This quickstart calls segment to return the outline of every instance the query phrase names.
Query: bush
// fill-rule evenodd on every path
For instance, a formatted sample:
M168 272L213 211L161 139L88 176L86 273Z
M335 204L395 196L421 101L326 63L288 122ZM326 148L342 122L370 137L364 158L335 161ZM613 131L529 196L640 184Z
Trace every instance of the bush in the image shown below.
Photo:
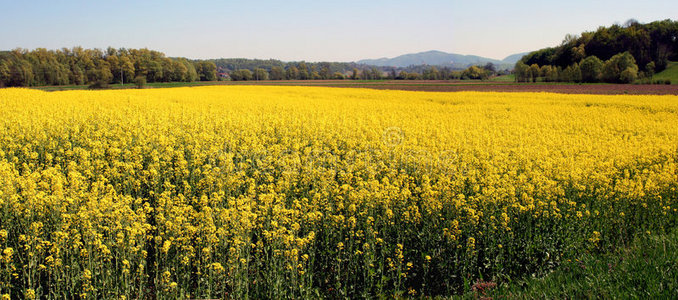
M145 77L143 76L137 76L134 80L135 85L140 89L144 88L147 82Z
M489 78L489 75L487 71L476 66L471 66L463 71L462 73L462 77L464 78L475 79L485 80ZM540 70L538 66L534 65L534 68L537 76L539 75L539 70Z
M633 67L629 67L622 71L619 77L620 81L623 83L630 83L634 82L637 78L638 77L637 73L637 69L631 68Z
M252 72L248 69L242 69L234 71L230 74L231 79L234 81L243 81L252 80L253 76Z
M98 80L88 86L89 89L104 89L109 88L108 82L102 80Z
M669 85L671 84L671 80L670 79L666 79L665 81L664 79L664 84Z
M629 52L626 52L615 55L605 62L603 67L602 74L603 81L611 83L629 83L635 81L638 76L638 69L634 57Z

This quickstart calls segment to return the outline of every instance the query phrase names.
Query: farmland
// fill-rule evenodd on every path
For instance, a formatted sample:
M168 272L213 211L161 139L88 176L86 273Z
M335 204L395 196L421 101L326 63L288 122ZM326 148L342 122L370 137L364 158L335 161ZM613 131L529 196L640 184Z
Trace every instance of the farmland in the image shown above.
M403 295L454 295L466 292L479 279L499 281L545 273L575 257L617 249L642 236L673 230L678 216L678 97L671 95L595 95L540 93L457 92L453 93L302 86L221 86L50 92L28 89L0 89L0 295L9 297L152 298L351 298Z
M678 85L667 85L661 84L657 85L641 84L636 85L626 84L583 84L561 83L517 83L510 81L511 77L505 76L490 81L470 80L318 80L314 81L304 80L264 81L242 81L238 82L224 81L188 82L150 83L145 87L150 88L185 87L221 85L253 85L276 86L306 86L325 87L362 88L392 90L443 92L476 91L481 92L543 92L573 94L634 95L678 95ZM89 89L87 85L70 85L66 86L39 86L34 88L40 90L48 91L81 90ZM112 89L124 89L137 88L134 84L115 85L108 87Z

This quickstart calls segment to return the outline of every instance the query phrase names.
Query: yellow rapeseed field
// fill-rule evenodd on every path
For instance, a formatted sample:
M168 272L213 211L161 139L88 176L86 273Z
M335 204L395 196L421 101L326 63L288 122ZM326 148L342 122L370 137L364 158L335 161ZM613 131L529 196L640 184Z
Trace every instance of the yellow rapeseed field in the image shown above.
M505 278L543 271L582 251L601 251L624 243L635 235L661 231L674 226L677 219L678 96L605 96L534 93L438 93L304 87L221 86L165 89L49 92L24 89L0 89L0 296L10 298L197 298L372 297L378 295L447 295L462 292L477 278Z

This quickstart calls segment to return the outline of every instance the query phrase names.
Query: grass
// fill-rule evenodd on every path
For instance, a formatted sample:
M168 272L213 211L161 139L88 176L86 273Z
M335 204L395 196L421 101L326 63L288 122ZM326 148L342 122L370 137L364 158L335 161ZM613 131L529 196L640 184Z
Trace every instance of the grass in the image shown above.
M344 82L339 82L325 83L321 81L308 81L304 82L296 81L242 81L235 82L231 81L207 81L185 82L163 82L147 83L144 88L160 88L183 87L201 86L220 85L319 85L338 86L354 84L378 84L383 81L377 80L347 80ZM46 91L81 90L89 89L89 85L64 85L60 86L36 86L30 88ZM137 88L135 84L131 83L125 84L110 84L108 89L128 89Z
M656 74L653 76L653 80L663 80L670 79L672 84L678 84L678 62L669 62L669 63L666 69L661 72Z
M648 298L665 299L675 298L678 294L678 230L674 230L668 234L662 235L647 235L637 238L628 246L609 253L589 253L576 260L567 261L545 277L539 278L529 278L499 285L496 289L487 291L483 293L477 291L467 294L466 298L489 297L500 299L505 298L516 299L560 299L601 298L610 299L619 298L644 299Z
M168 82L148 83L144 86L147 88L161 88L178 87L193 86L197 86L216 85L223 84L226 82L214 81L206 81L202 82L198 81L199 82ZM87 90L89 85L63 85L61 86L42 86L30 87L32 88L47 91L77 90ZM120 84L110 84L107 89L128 89L137 88L136 84L132 83L127 83L122 85Z
M165 82L147 83L144 88L160 88L183 87L221 85L267 85L290 86L317 86L340 87L382 86L407 86L411 87L424 86L464 86L493 85L504 84L508 85L515 84L513 75L506 75L496 77L486 81L472 80L453 81L448 83L412 81L403 81L365 80L350 80L325 82L321 81L240 81L236 82L230 81L208 81L186 82ZM84 90L89 89L89 85L62 85L60 86L34 86L29 88L47 91ZM122 84L110 84L107 89L130 89L137 88L135 84L131 83ZM552 85L556 84L563 85L572 85L578 83L557 83L551 82L547 83L541 82L535 83L522 83L527 84L540 85L545 84Z
M515 82L515 75L513 74L507 74L509 75L504 75L495 77L490 79L490 81L499 82Z
M363 88L391 89L444 91L446 87L450 87L450 91L456 91L463 90L465 86L472 90L480 86L485 86L498 89L502 86L547 86L551 87L556 86L580 86L611 85L606 83L586 83L554 82L516 83L514 75L502 75L484 81L478 80L427 81L419 80L412 81L408 80L326 80L290 81L286 80L280 81L213 81L191 82L167 82L147 83L144 88L161 88L207 86L216 85L258 85L281 86L313 86ZM47 91L80 90L85 90L89 89L89 85L65 85L61 86L35 86L29 88ZM110 84L107 89L133 89L137 86L131 82L123 85L119 84ZM670 64L671 68L659 74L665 74L674 71L678 71L678 63L675 62ZM674 79L673 84L678 83L678 79ZM658 80L658 75L654 77Z

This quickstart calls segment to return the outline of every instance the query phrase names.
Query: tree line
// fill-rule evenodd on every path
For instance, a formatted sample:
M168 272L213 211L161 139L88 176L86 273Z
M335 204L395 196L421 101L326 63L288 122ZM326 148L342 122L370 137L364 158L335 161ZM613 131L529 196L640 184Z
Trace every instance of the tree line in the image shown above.
M40 48L31 51L19 48L11 51L0 52L0 86L25 86L98 84L125 83L142 80L146 82L177 82L206 81L217 80L216 65L211 61L193 61L183 58L167 58L163 53L147 49L119 49L109 48L104 51L99 49L84 49L80 46L69 49L51 50Z
M72 85L88 84L94 87L104 87L109 84L159 82L182 82L228 80L240 81L251 80L337 80L345 79L362 80L435 80L486 79L497 74L505 74L506 70L498 71L492 63L482 66L470 66L464 70L457 70L446 67L439 68L435 66L422 65L403 68L379 67L353 63L331 62L284 62L277 60L237 59L192 60L166 57L164 53L147 49L115 49L110 47L105 50L75 47L56 50L40 48L32 50L18 48L10 51L0 51L0 87L23 86Z
M339 79L371 80L388 79L432 80L467 79L480 79L494 74L496 67L490 63L485 66L476 66L475 72L465 73L463 69L455 69L445 66L440 68L428 65L415 65L403 68L373 66L351 62L285 62L273 59L266 60L237 58L209 60L214 62L219 74L228 74L234 80L316 80ZM481 77L477 71L482 69L491 71Z
M341 80L345 79L360 80L457 80L477 79L484 80L492 76L507 74L507 70L497 71L495 66L491 63L481 66L471 66L464 70L453 70L447 67L443 67L439 69L435 66L413 66L403 69L388 67L363 66L357 65L348 70L344 69L346 63L317 63L294 62L281 65L274 65L267 69L259 65L251 69L245 68L233 70L223 70L224 73L228 72L231 80L237 81L260 80ZM220 68L219 63L216 68Z
M549 65L540 66L536 64L528 65L522 62L517 63L514 71L516 76L516 80L520 82L537 82L538 80L546 82L582 82L593 83L597 82L618 83L634 83L638 78L649 79L655 74L656 67L653 61L649 63L644 67L645 71L640 71L635 59L629 52L624 52L612 56L609 60L603 61L595 56L589 56L563 69L562 67Z
M524 82L529 81L596 82L623 83L631 83L639 79L651 79L654 74L665 69L669 61L678 60L678 21L666 20L642 24L634 20L629 20L623 25L613 25L609 27L600 27L594 32L584 32L579 36L567 35L560 46L547 48L532 52L516 63L515 70L516 80Z
M494 75L508 74L507 70L497 71L496 66L490 63L484 66L470 66L466 70L460 69L453 69L447 66L439 68L435 66L425 65L415 65L403 68L365 65L352 62L285 62L273 59L264 60L258 59L232 58L224 58L208 60L215 63L219 74L228 76L230 80L238 81L257 80L340 80L344 79L361 80L447 80L470 79L486 79Z

